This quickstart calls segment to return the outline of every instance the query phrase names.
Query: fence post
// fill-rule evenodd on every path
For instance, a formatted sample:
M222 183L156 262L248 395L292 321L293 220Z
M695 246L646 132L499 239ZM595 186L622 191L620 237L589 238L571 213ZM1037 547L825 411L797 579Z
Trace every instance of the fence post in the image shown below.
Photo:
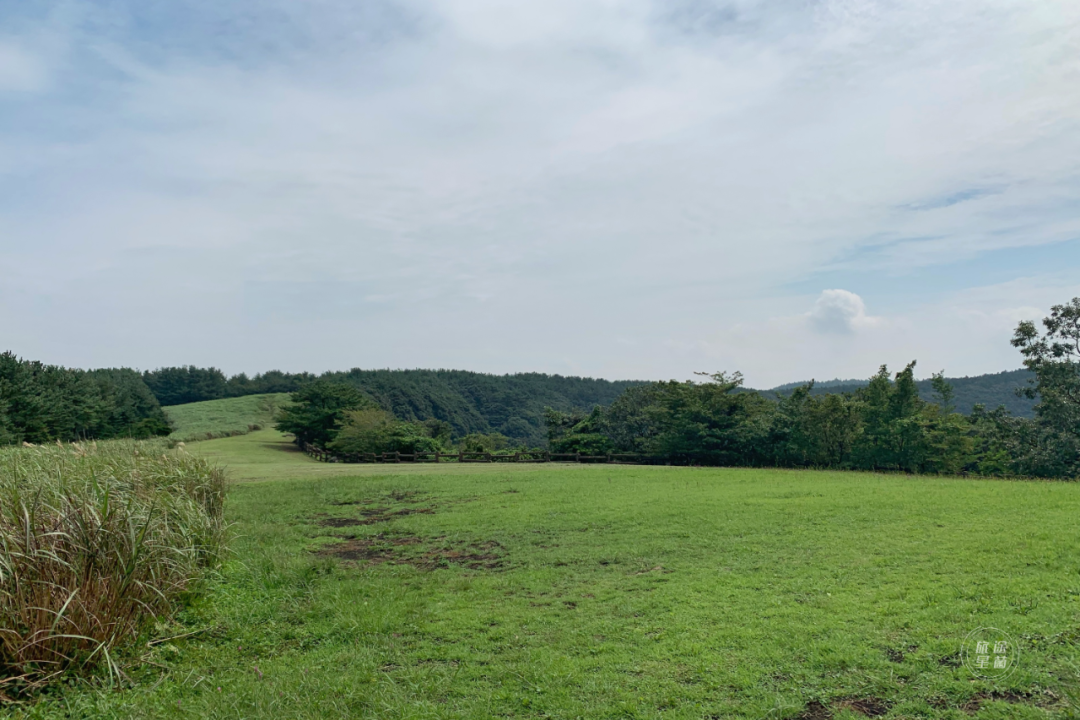
M492 454L490 452L486 452L485 455L485 461L489 463L493 462L492 458Z
M434 460L436 464L440 462L440 458L441 454L438 450L435 453L435 460Z
M579 452L575 453L575 462L580 463L581 461L581 454L582 453Z
M464 453L463 451L459 451L458 456L458 462L463 464L464 460Z

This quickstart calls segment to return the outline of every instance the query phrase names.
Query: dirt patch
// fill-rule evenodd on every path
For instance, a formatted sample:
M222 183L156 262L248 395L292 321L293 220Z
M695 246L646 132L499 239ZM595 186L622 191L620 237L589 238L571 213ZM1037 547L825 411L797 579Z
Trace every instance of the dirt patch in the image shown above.
M799 720L828 720L832 715L831 709L819 701L814 700L807 704L802 713L798 716Z
M383 496L397 502L414 502L414 498L425 496L427 493L420 490L393 490Z
M338 528L360 525L364 521L354 518L328 518L319 521L320 526Z
M849 710L867 717L878 717L886 714L890 708L889 703L879 698L871 697L861 698L844 698L833 700L827 705L818 700L814 700L807 704L802 713L798 716L799 720L829 720L837 712L843 710Z
M880 698L868 697L870 698L849 698L840 700L833 703L834 708L838 710L843 709L848 709L868 717L876 717L887 714L890 705Z
M976 714L986 702L1004 702L1014 704L1029 704L1044 707L1055 704L1056 696L1051 695L1044 698L1035 697L1031 695L1008 691L981 692L959 708L967 714Z
M423 507L421 508L405 508L393 511L386 508L366 508L360 511L361 518L326 518L318 521L318 525L335 528L370 525L390 521L405 516L416 514L433 514L435 510L431 507Z
M961 663L959 653L955 653L951 655L944 656L938 660L939 665L947 667L951 667L955 668L960 667Z
M317 555L324 557L332 557L342 560L371 565L396 560L399 548L418 544L422 542L420 538L409 536L390 538L377 536L369 538L355 538L341 542L331 544L316 551Z
M420 569L431 570L457 565L476 570L495 570L503 567L504 559L501 546L495 541L475 543L449 543L441 538L430 538L426 540L415 536L379 536L364 538L353 538L328 545L316 551L317 555L368 566L389 562L412 565ZM430 547L433 542L439 542L438 547Z
M374 505L379 502L391 501L401 503L414 503L419 502L429 494L427 492L418 490L394 490L380 496L354 500L346 500L334 501L329 504L337 506L362 505Z
M470 569L479 569L494 570L503 567L503 559L500 553L501 547L495 540L481 543L474 543L457 547L453 546L446 546L426 552L416 562L410 563L426 569L434 569L451 565L461 565Z

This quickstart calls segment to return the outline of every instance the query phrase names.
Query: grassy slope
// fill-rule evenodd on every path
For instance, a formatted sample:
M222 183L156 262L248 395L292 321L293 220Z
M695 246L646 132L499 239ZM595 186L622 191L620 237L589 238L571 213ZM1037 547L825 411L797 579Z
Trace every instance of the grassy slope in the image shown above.
M255 395L171 406L163 408L176 429L169 438L184 441L203 440L209 437L220 437L246 433L252 425L265 427L273 422L276 411L288 401L289 395L285 393Z
M1018 703L984 700L978 718L1061 716L1062 678L1074 677L1065 660L1076 654L1080 607L1076 519L1080 514L1080 485L767 470L584 466L349 467L320 465L279 448L270 432L192 445L192 449L229 462L249 480L285 474L296 479L233 484L229 514L236 527L235 555L205 604L188 610L166 635L207 628L206 632L142 651L152 663L131 672L137 686L121 694L69 689L38 709L42 716L99 717L481 718L486 717L632 718L797 717L811 700L877 697L891 704L890 717L962 718L978 693L1011 691L1032 696ZM997 687L949 664L965 634L979 626L997 626L1025 639L1020 669ZM397 546L400 563L354 568L310 552L343 537L375 538L421 538L421 544ZM493 541L504 565L500 570L413 567L406 559ZM334 529L318 524L326 518L360 518L365 507L395 510L433 507L434 513L403 515L384 523Z

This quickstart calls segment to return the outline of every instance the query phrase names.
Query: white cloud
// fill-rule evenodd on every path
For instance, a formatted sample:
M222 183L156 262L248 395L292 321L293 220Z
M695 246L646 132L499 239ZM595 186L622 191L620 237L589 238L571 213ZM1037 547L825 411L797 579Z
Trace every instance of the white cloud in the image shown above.
M857 330L878 324L879 319L867 315L864 300L857 294L841 289L827 289L821 293L808 315L812 328L825 333L851 333Z
M698 369L743 370L749 386L765 388L796 380L870 377L882 363L897 369L915 359L919 378L943 369L950 376L985 374L1020 367L1022 358L1009 342L1018 323L1023 320L1037 321L1048 314L1050 306L1080 295L1080 285L1068 274L1049 274L947 293L930 302L912 302L885 316L868 317L854 294L822 293L815 305L815 313L827 297L829 332L823 332L813 314L784 314L776 301L761 309L758 319L737 323L701 341L680 346L680 354L696 361ZM844 331L846 321L861 316L867 319L856 331ZM788 303L806 303L807 298L787 298Z

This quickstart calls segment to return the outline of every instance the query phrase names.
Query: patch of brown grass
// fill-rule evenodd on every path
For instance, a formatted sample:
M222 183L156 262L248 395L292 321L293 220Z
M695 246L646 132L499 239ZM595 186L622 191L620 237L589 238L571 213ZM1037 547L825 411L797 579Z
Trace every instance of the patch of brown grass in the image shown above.
M13 449L0 452L0 689L10 693L34 687L70 670L88 668L104 661L113 674L120 673L110 654L117 645L135 639L148 619L169 613L176 599L206 567L217 562L223 541L224 477L220 471L180 450L166 453L163 443L110 442L101 444Z

